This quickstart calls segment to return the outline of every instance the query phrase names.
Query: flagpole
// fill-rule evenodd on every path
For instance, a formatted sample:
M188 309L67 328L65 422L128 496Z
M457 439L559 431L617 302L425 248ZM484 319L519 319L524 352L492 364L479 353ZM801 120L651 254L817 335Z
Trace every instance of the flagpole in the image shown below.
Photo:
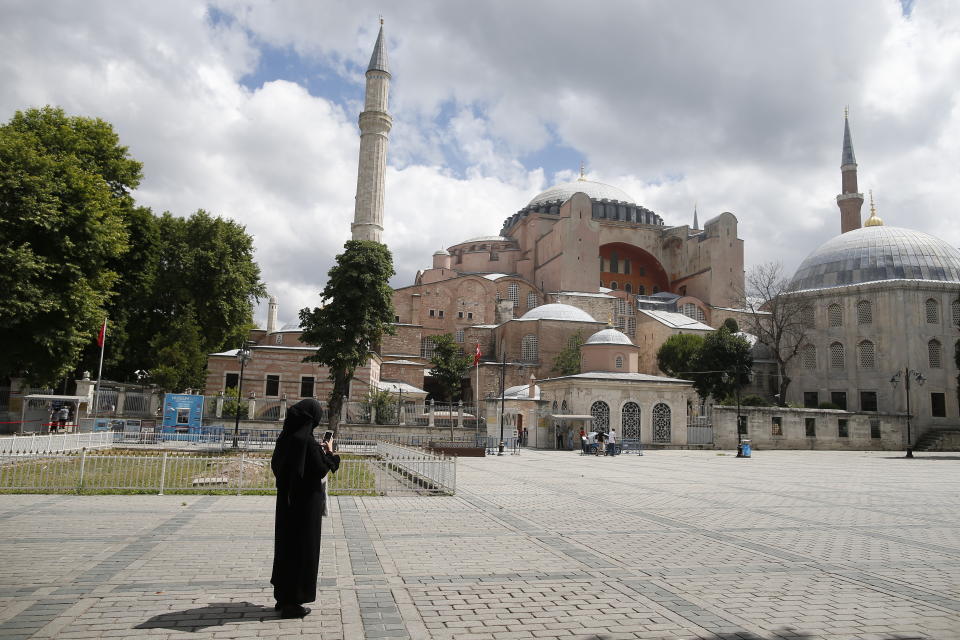
M480 421L481 415L479 380L479 358L475 355L476 380L475 401L476 422L477 428L477 435L476 440L479 440ZM477 343L477 351L479 351L479 343Z
M102 373L102 369L104 357L107 321L105 318L99 339L101 350L97 380L95 392L94 407L94 418L97 417L99 409L99 395Z

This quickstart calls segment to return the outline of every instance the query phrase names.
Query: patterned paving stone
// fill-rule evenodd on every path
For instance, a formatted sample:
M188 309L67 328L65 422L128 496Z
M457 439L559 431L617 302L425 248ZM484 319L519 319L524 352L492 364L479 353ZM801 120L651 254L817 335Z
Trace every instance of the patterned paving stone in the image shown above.
M711 452L651 451L642 457L592 458L571 453L524 451L522 455L460 460L456 497L337 498L324 525L321 577L314 612L303 620L280 620L274 610L269 581L273 540L273 498L268 496L0 496L0 638L330 638L490 639L533 638L720 638L730 640L904 638L960 639L960 471L949 455L904 460L890 454L853 452L758 452L749 461Z

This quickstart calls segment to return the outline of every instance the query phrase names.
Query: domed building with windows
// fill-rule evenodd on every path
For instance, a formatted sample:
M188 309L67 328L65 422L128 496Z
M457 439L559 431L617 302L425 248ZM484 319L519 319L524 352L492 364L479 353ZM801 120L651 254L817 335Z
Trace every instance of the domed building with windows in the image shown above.
M859 209L864 199L856 187L856 163L846 122L842 165L844 193L837 197L841 212L841 234L828 240L803 261L790 281L790 290L806 302L802 309L805 338L787 373L791 379L787 401L812 409L825 403L856 412L908 413L912 416L911 445L929 429L955 424L960 408L957 401L957 368L953 359L960 326L960 251L940 239L920 231L884 225L871 198L870 215L861 228ZM877 428L871 437L881 437Z

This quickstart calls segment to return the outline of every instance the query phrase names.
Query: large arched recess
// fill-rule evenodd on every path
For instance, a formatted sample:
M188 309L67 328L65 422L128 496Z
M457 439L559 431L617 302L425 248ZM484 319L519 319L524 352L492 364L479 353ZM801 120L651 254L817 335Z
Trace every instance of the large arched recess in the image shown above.
M631 294L650 295L656 292L669 291L669 281L666 273L659 261L650 253L638 247L624 243L616 242L600 245L601 269L600 279L603 286L613 288L610 283L616 283L617 290L626 290L626 285L630 284Z

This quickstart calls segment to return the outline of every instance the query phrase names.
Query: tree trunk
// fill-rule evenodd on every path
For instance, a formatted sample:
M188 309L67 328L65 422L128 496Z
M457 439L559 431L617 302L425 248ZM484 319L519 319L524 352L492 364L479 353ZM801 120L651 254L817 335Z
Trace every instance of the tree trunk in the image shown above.
M781 365L780 368L779 397L779 406L783 407L787 407L786 392L792 380L786 375L786 369L785 365Z
M344 400L347 396L349 391L349 384L353 376L346 372L336 371L338 372L331 371L331 376L334 383L328 402L328 428L336 434L340 421Z

